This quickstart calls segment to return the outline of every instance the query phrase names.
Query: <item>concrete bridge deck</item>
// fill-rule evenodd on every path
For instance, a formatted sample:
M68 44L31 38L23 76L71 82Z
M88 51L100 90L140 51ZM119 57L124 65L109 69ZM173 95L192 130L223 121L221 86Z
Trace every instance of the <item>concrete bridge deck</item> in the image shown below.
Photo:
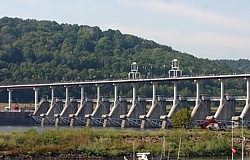
M11 106L12 96L12 92L17 89L25 89L29 88L35 90L35 111L33 115L34 120L38 123L54 125L66 124L67 125L89 125L108 126L131 127L157 127L166 128L171 122L171 118L174 113L183 108L188 108L189 102L194 102L194 105L192 109L192 116L197 120L204 120L208 118L212 118L223 121L228 121L232 120L239 121L242 119L250 121L249 99L249 84L250 74L240 74L238 75L219 75L207 76L185 77L156 78L148 79L134 79L112 80L95 81L73 82L58 83L38 84L8 85L4 86L0 86L0 89L7 89L9 93L9 107ZM246 88L246 95L236 96L226 95L224 92L224 80L236 78L246 79L247 83ZM199 93L199 82L203 80L211 80L216 79L220 80L221 86L221 97L207 97ZM177 96L177 83L180 81L188 81L196 81L196 97L185 97L185 95ZM173 82L174 88L174 97L157 97L155 86L159 82L169 82ZM117 87L115 87L121 83L130 83L133 87L133 97L122 101L118 99L117 92ZM151 83L153 86L153 98L141 98L136 95L136 83ZM100 93L100 85L113 84L115 89L114 95L113 99L108 98L103 102ZM73 86L77 85L81 87L81 98L73 101L75 104L69 100L68 91L69 86ZM83 89L85 85L96 85L97 89L97 98L86 100ZM51 87L51 100L49 100L38 102L38 92L41 87ZM54 88L58 86L64 86L66 90L66 98L59 101L54 101ZM239 115L235 110L236 105L236 101L244 101L247 103ZM214 102L218 101L220 103L214 114L211 110L211 102ZM170 102L172 107L169 110L165 105Z

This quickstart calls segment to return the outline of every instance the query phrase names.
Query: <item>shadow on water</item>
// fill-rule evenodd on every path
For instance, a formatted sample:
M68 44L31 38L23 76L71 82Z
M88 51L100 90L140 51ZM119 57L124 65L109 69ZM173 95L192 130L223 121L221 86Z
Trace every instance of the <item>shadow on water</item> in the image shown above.
M182 156L181 160L230 160L233 158L231 157L201 157L193 158L195 157L187 158L183 158ZM235 157L232 159L236 160L240 160L243 158L239 157ZM244 160L250 160L250 157L245 157Z
M38 125L32 126L28 125L30 126L0 126L0 132L4 132L19 131L26 131L30 129L34 129L40 132L41 131L49 130L64 129L78 129L85 128L85 126L73 126L75 127L63 126L56 127L53 125L48 125L43 127ZM110 128L108 129L123 130L127 130L139 132L148 132L154 130L152 129L146 129L130 128ZM103 129L103 127L93 126L95 127L90 127L88 128L95 129Z
M26 131L30 129L34 129L40 132L41 131L49 130L64 129L69 129L84 128L82 127L72 127L64 126L66 127L61 126L63 127L47 126L44 127L40 126L0 126L0 132L4 132L19 131Z

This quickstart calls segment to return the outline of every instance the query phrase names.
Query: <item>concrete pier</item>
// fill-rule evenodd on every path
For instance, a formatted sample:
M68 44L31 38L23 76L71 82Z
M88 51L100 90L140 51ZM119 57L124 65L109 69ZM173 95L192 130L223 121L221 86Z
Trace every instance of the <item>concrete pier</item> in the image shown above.
M200 101L200 97L199 86L199 82L196 80L195 79L196 85L196 101L194 109L192 110L191 117L194 117L195 113L196 114L199 107Z
M151 103L151 106L149 110L146 115L140 115L140 117L138 118L142 119L141 126L139 127L144 128L160 128L162 124L162 121L160 120L160 116L166 114L166 104L164 100L160 97L156 98L156 83L152 83L153 87L153 95Z
M75 114L77 112L78 108L78 104L77 100L71 99L69 99L71 100L64 105L68 104L66 105L68 106L65 106L60 114L56 114L54 115L55 119L55 126L64 125L70 125L70 120L71 122L69 115L71 114Z
M137 96L136 91L136 84L132 83L132 87L133 95L131 107L129 109L128 113L123 115L120 115L121 120L122 118L121 128L130 127L140 127L141 123L141 119L139 119L139 118L141 114L145 115L146 113L146 101L144 99L140 98L136 99Z
M104 114L102 115L103 121L103 127L109 127L111 126L116 127L120 127L122 122L123 121L119 118L121 114L122 115L127 113L127 108L128 104L127 104L126 100L125 100L120 97L118 101L117 90L117 84L113 84L114 86L114 101L113 106L109 114Z
M125 115L121 115L120 117L122 120L121 128L132 127L136 127L140 128L141 126L141 122L143 121L139 118L141 114L145 115L146 113L146 103L145 99L139 98L138 99L132 102L132 106L130 107L129 112Z
M216 111L215 115L211 118L213 118L217 119L219 116L221 112L225 105L224 104L225 99L224 90L224 80L219 79L219 80L221 83L221 93L220 104L217 110Z
M138 118L142 119L141 126L139 127L144 128L161 128L162 126L162 120L160 118L161 116L166 114L166 101L163 101L165 100L160 98L162 97L158 97L150 108L150 109L147 114L148 115L140 115L140 117Z
M218 114L217 120L222 121L230 121L235 114L236 100L235 101L234 97L229 96L227 99L227 96L225 102L224 100L222 111L221 109L219 116Z
M250 128L250 109L249 111L250 103L250 78L246 78L247 82L246 87L247 89L245 102L245 106L242 111L240 115L241 116L234 116L233 115L232 120L235 121L235 125L239 127L241 127L241 125L245 125L248 128Z
M102 116L102 115L107 114L109 114L110 110L110 104L109 100L108 100L104 98L100 98L100 99L97 103L97 105L94 110L92 114L85 115L85 118L87 118L86 126L103 126L104 120Z
M160 118L162 122L161 128L166 129L170 126L172 126L171 121L172 117L173 114L180 110L184 108L187 108L188 106L188 105L187 101L185 97L179 97L175 99L174 97L172 108L171 106L171 108L167 115L161 115ZM170 115L171 117L169 117Z
M58 99L56 99L54 104L51 106L50 107L48 111L46 112L48 113L42 114L40 115L42 119L41 126L48 125L55 125L55 119L54 115L56 114L60 114L62 111L64 107L62 100Z
M196 101L196 104L193 110L192 109L191 117L194 117L196 121L202 121L206 120L206 117L210 115L211 115L211 102L210 98L203 95L197 100L199 101Z
M200 95L199 82L200 81L195 80L196 84L196 98L195 105L191 113L191 117L194 117L195 119L195 121L203 121L205 120L207 116L211 115L211 102L209 98L204 95Z
M246 99L245 106L239 118L247 122L248 123L246 123L249 128L250 128L250 123L249 125L250 119L250 109L249 111L250 103L250 78L245 79L247 80L247 85L246 89L247 87Z
M8 102L9 105L8 106L9 111L11 109L12 101L12 94L13 90L11 89L7 89L9 97Z
M42 99L39 103L37 108L31 116L35 122L35 123L40 124L41 124L42 120L42 117L39 115L44 114L46 114L48 110L50 107L50 102L48 100Z
M88 99L84 99L84 101L81 101L80 106L75 114L71 114L69 115L70 121L70 126L77 126L81 125L82 126L86 126L87 120L87 118L85 118L85 115L88 115L92 113L93 111L93 103L92 101Z
M168 111L167 111L166 115L161 115L160 118L162 120L162 124L161 128L165 129L167 128L169 128L167 127L171 125L170 119L171 120L173 114L180 110L184 108L187 108L187 102L185 98L186 97L177 96L177 82L175 81L173 82L174 86L174 96L172 102L172 106L170 110Z
M173 82L174 84L174 95L173 104L169 112L168 113L167 117L170 118L172 117L172 115L183 108L187 108L187 103L184 97L178 96L177 95L177 82Z
M125 115L127 113L128 109L128 103L126 99L120 98L119 99L119 100L114 102L115 106L112 108L111 112L107 115L108 114L101 116L104 118L103 127L121 127L122 121L122 119L120 119L120 115Z
M236 115L235 114L236 100L231 96L225 96L224 91L224 80L221 80L220 78L221 86L221 91L220 104L215 113L213 116L207 116L206 120L207 119L216 119L220 121L231 121L232 117Z
M38 94L39 88L38 87L34 87L33 89L35 92L35 111L37 109L38 105Z

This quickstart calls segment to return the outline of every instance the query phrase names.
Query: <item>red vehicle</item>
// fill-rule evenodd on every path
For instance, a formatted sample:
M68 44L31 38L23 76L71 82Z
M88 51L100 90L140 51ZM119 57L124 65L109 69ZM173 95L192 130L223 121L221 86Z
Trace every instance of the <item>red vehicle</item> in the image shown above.
M202 129L206 129L207 127L208 126L211 124L218 124L219 131L220 130L225 130L226 126L225 123L219 122L215 119L208 119L204 121L200 124L199 125ZM212 127L208 127L211 131L212 129Z

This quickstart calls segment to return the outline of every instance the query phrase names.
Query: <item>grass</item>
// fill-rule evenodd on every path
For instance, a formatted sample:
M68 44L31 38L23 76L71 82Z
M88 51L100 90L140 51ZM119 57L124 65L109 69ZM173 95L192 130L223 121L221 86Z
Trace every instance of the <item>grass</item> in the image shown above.
M10 154L25 154L41 156L74 153L83 153L90 156L121 156L125 155L129 157L133 152L133 145L135 152L149 152L154 155L160 155L162 150L163 138L164 136L166 145L165 150L173 155L177 155L180 136L182 138L181 149L181 156L209 156L213 155L221 156L230 155L231 137L231 130L223 131L214 131L197 129L193 129L188 131L183 129L161 130L157 130L141 132L138 132L134 130L119 130L108 128L93 129L86 127L83 128L75 129L69 129L47 130L39 132L34 129L30 129L27 131L15 131L8 133L0 132L0 150L5 151ZM237 151L237 155L241 153L241 129L235 129L234 134L234 144ZM246 137L246 150L250 145L250 130L243 130Z

